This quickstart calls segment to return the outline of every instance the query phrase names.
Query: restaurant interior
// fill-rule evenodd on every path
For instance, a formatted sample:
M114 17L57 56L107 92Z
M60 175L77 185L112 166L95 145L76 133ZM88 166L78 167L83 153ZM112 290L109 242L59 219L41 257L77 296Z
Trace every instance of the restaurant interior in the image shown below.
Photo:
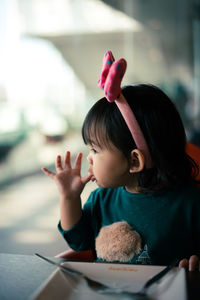
M89 108L95 101L104 95L97 87L97 79L101 68L103 54L110 49L117 58L125 57L128 62L127 72L122 83L151 83L159 86L172 98L180 113L184 124L188 140L200 147L200 2L196 0L170 0L166 1L152 0L49 0L0 0L0 7L0 253L33 254L38 251L52 257L68 248L57 229L59 218L59 196L56 187L52 181L42 173L41 168L46 167L54 171L55 158L57 154L63 155L66 150L71 150L73 160L77 153L82 151L84 155L82 173L86 174L88 166L86 161L87 149L81 138L81 124ZM82 195L82 202L85 202L90 192L97 187L95 183L88 183Z

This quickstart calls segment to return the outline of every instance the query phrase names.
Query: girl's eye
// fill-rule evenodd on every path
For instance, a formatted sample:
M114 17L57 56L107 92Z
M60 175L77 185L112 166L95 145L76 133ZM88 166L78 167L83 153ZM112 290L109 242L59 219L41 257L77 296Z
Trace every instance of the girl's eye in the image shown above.
M99 153L93 148L90 150L95 154Z

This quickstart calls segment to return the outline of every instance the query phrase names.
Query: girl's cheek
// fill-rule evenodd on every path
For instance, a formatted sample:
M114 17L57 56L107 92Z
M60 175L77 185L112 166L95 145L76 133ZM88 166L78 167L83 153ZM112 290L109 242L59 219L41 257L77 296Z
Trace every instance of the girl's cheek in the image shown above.
M90 162L88 163L92 165L93 163L93 158L91 154L90 153L87 157L87 161Z
M96 160L94 160L93 163L92 167L93 171L94 174L101 173L101 168Z

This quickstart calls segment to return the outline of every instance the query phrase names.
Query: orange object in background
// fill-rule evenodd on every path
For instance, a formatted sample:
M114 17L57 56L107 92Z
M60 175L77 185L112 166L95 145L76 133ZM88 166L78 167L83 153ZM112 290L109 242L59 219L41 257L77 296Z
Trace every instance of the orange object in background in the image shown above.
M196 177L197 180L200 180L200 147L190 142L187 142L186 147L186 153L198 164L199 168L199 173Z
M72 249L69 249L57 255L56 257L61 258L70 259L68 260L83 261L95 261L96 258L95 251L91 249L91 250L80 251L76 251Z

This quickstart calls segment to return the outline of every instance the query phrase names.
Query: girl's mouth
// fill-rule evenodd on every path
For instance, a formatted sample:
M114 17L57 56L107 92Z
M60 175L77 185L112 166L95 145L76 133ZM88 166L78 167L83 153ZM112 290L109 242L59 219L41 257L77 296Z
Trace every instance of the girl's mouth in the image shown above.
M93 181L93 183L96 179L94 175L91 177L91 181Z
M92 171L89 169L88 168L88 173L92 175L91 180L92 181L94 182L96 180L95 176L94 176Z

